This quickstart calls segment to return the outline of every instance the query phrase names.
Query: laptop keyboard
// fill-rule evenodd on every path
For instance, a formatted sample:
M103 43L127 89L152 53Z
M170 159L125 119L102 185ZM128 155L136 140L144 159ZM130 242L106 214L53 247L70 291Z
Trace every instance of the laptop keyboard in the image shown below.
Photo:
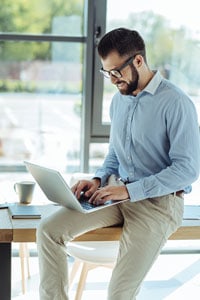
M91 209L96 207L98 205L93 204L88 202L89 198L85 197L84 194L82 195L81 196L79 200L80 203L83 208L87 210Z
M81 200L83 201L80 201L82 207L87 210L91 209L96 207L97 205L92 204L87 201Z

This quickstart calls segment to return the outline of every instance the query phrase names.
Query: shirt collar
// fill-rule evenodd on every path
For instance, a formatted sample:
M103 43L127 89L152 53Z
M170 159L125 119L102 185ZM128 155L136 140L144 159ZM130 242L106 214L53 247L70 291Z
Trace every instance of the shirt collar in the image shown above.
M154 75L155 74L151 80L148 84L143 90L144 91L145 91L153 95L157 89L161 82L163 78L159 71L154 71Z

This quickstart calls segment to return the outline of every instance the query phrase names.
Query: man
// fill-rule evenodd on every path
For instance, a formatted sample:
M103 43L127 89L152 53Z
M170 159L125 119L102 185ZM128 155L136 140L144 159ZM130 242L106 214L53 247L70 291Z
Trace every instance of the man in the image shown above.
M116 224L123 224L123 230L117 262L112 274L108 290L108 300L135 300L142 282L170 235L181 225L184 205L184 192L190 191L190 186L199 177L200 161L200 154L199 133L197 115L193 104L189 97L177 87L162 77L158 71L151 71L147 63L144 41L137 31L119 28L106 34L99 43L98 51L102 64L101 73L110 79L119 91L113 98L110 110L111 124L109 151L101 168L97 170L95 177L91 180L81 180L71 188L78 198L83 190L90 198L89 202L99 205L110 199L119 200L130 198L130 200L87 215L64 208L41 223L37 233L38 250L41 276L40 293L41 300L69 300L67 292L68 287L66 250L67 242L71 240L76 236L93 229ZM111 174L116 175L119 180L113 185L106 185L107 181Z

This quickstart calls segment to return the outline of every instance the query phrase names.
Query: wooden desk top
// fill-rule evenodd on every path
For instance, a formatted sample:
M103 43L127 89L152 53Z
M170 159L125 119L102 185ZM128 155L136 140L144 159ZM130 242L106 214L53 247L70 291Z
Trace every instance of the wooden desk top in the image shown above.
M40 219L11 219L10 215L9 214L8 209L0 209L0 242L35 242L35 237L36 229L40 221ZM43 218L47 216L56 211L59 207L55 205L50 204L48 205L39 205L37 206L42 215L42 219Z
M21 219L14 220L10 218L9 213L7 209L0 209L0 242L36 242L36 230L41 219L31 219L27 220ZM93 230L76 238L75 241L85 241L116 240L120 239L121 231L121 227L107 227L104 228ZM179 240L200 239L200 220L183 220L182 226L170 237L170 239ZM39 205L37 206L41 213L43 218L51 214L60 208L58 206L50 204L46 205Z
M27 220L21 219L12 219L13 233L13 242L35 242L36 236L36 230L41 220L42 219L25 219ZM55 212L60 208L60 207L56 205L49 204L47 205L38 205L37 207L40 212L41 212L41 216L42 218L46 217Z

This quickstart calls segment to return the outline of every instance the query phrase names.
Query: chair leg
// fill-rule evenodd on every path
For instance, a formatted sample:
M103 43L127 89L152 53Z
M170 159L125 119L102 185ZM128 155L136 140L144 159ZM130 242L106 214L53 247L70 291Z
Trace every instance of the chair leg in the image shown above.
M82 295L85 285L87 277L89 271L93 269L101 266L105 267L112 268L114 267L114 263L106 264L99 264L99 265L91 263L82 262L81 260L75 259L70 275L69 284L69 288L71 288L75 277L81 264L82 264L82 268L78 284L76 294L74 300L81 300Z
M29 279L30 277L30 273L29 258L29 253L28 244L26 243L24 243L25 251L26 263L27 269L27 273Z
M19 253L21 265L21 272L22 288L22 292L24 295L26 290L25 285L25 266L24 261L26 258L27 270L28 274L28 278L30 278L29 260L29 253L27 243L20 243L19 246Z
M71 288L75 277L82 263L80 260L76 259L75 260L72 267L70 274L69 283L69 288Z
M22 293L25 294L25 273L24 260L25 255L24 251L25 253L24 249L25 251L24 247L24 243L20 243L19 246L19 252L21 267L21 273L22 289Z
M88 272L92 269L96 268L97 266L96 264L92 264L84 262L83 265L82 270L81 272L79 281L76 294L75 296L75 300L81 300L82 295L85 285L86 280L87 278Z

